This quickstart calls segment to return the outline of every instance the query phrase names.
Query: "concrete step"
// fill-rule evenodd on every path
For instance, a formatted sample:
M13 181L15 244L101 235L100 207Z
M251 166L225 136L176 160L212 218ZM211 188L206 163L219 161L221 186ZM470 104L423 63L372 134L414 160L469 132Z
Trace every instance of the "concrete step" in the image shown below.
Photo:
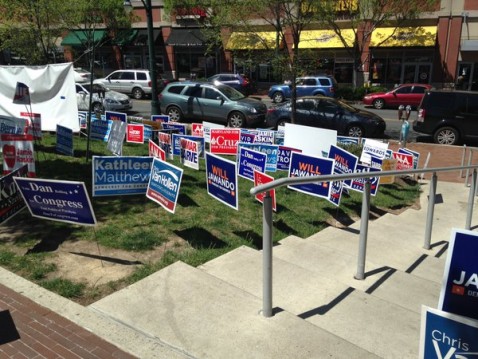
M189 355L196 358L247 358L322 358L326 357L343 358L375 358L373 354L284 310L280 311L270 318L266 318L261 315L262 299L200 270L178 261L160 271L91 305L90 309L109 317L127 326L132 327L150 337L159 338L171 347L180 348Z
M435 288L435 283L416 278L406 281L411 275L396 272L386 280L388 286L375 289L372 295L356 289L338 281L333 270L321 272L302 267L302 262L298 265L273 257L273 297L274 305L294 314L334 334L383 358L404 357L414 357L418 356L421 304L436 305L436 296L428 294L436 291L439 295L439 288ZM201 269L258 297L262 297L262 253L246 247L242 247L202 265ZM405 291L410 290L413 296L408 293L400 293L400 289L394 286L400 286ZM332 263L336 258L328 257ZM398 298L394 298L392 294L397 294ZM322 263L327 268L329 263ZM423 287L423 291L416 289ZM402 303L397 304L400 298Z

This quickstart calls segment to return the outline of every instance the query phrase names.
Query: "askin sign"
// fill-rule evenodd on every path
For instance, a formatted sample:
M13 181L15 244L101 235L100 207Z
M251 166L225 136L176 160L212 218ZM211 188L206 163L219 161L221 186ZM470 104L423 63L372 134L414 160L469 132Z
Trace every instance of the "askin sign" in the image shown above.
M35 217L63 222L85 225L96 225L96 220L86 188L83 182L63 181L14 177L14 179L31 214Z
M475 319L478 319L478 262L476 258L478 251L478 233L470 231L454 229L450 239L443 281L439 300L438 309L451 313Z
M128 156L118 157L114 156L93 156L92 167L92 190L93 196L128 195L145 194L150 177L151 167L153 157Z
M163 161L159 160L158 158L154 158L151 169L151 174L146 193L147 198L152 200L159 204L165 209L171 213L174 213L177 202L183 171L182 169Z

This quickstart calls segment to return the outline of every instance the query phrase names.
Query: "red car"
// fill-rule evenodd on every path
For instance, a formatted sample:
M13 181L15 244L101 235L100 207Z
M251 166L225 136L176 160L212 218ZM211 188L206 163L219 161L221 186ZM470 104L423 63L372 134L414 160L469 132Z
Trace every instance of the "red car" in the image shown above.
M385 93L381 92L367 94L363 99L363 105L370 105L377 109L382 109L388 107L398 107L400 104L405 106L409 105L415 108L418 107L426 91L432 89L432 86L427 84L412 83L410 84L403 84L390 91Z

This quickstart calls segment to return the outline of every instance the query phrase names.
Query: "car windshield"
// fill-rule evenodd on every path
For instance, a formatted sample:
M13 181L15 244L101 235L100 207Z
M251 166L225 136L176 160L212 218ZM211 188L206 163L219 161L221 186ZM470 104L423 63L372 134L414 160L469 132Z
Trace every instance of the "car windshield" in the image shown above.
M341 107L348 111L353 112L357 112L358 110L358 109L352 106L345 102L340 100L336 100L336 102L340 104Z
M242 93L231 87L226 85L221 85L216 87L229 99L235 101L245 98L245 97Z

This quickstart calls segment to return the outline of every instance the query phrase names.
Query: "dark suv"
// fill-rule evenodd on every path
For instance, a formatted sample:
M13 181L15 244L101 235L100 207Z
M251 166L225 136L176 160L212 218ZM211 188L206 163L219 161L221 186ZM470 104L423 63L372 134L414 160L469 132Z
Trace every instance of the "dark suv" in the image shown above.
M432 91L426 92L418 109L418 115L413 124L414 131L425 134L432 135L435 143L453 145L457 144L468 138L478 138L478 92L456 91Z
M324 75L319 75L315 76L307 76L296 78L296 91L297 97L306 96L311 96L320 95L330 97L335 97L337 86L336 80L332 76ZM280 103L291 97L292 89L292 84L284 83L285 84L272 85L269 89L268 96L276 103Z

